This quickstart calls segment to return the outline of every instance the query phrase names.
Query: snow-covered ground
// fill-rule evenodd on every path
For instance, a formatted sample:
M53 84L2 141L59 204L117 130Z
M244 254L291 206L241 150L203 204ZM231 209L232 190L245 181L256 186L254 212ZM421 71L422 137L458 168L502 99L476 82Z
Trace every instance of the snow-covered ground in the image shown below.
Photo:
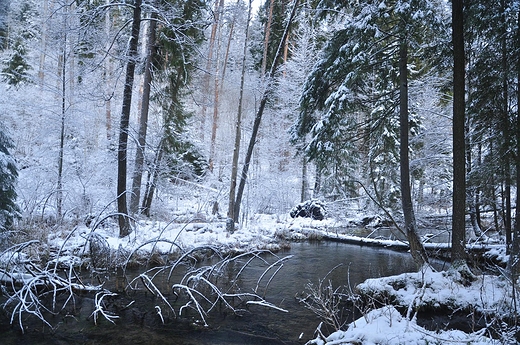
M503 277L495 275L477 275L471 284L463 283L455 271L436 272L428 267L418 272L367 280L358 286L358 291L366 295L383 296L393 303L366 312L364 316L349 325L346 331L338 331L330 335L322 335L308 343L321 345L344 344L444 344L449 342L475 344L499 344L512 342L513 336L507 329L497 333L502 339L491 339L486 329L471 333L455 330L430 331L418 325L412 311L425 306L434 307L449 306L451 310L475 310L492 318L510 313L514 310L511 284ZM178 217L176 221L141 220L136 223L133 231L128 237L119 238L115 219L108 219L98 224L93 220L89 226L81 224L72 229L48 233L48 245L60 251L60 260L78 263L88 257L88 240L95 232L113 251L122 250L146 257L152 252L167 253L177 249L187 250L199 247L211 246L225 252L242 252L259 249L277 250L290 244L289 240L303 240L309 238L325 239L331 237L364 243L377 244L390 247L402 247L404 242L397 240L368 239L349 234L338 233L337 229L359 221L355 218L338 220L328 218L322 221L300 218L293 219L288 215L256 215L248 220L247 224L236 228L233 233L227 233L225 221L217 218L186 221L187 217ZM499 245L493 245L491 251L495 255L503 255ZM403 316L403 309L410 312Z

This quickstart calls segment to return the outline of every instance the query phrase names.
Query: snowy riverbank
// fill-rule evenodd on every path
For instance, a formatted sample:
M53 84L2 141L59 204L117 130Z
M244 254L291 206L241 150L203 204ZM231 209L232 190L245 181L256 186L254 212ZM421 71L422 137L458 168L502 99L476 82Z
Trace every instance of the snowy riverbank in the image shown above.
M454 271L436 272L427 267L419 272L368 280L356 287L356 294L385 303L373 303L372 309L366 309L363 317L350 324L346 330L340 330L330 335L319 334L310 344L326 345L339 344L444 344L447 340L475 344L502 344L514 340L514 332L503 324L504 320L512 319L515 308L513 304L512 285L500 274L479 274L470 282L461 280ZM288 216L257 215L231 233L227 233L224 221L220 219L167 222L144 220L136 223L132 235L119 239L117 228L109 219L99 223L93 222L90 228L82 224L70 230L48 233L47 245L53 249L49 252L59 253L59 260L67 264L72 262L88 266L91 255L89 245L94 237L112 251L147 259L153 255L166 256L173 252L186 252L196 248L211 247L225 254L240 253L262 249L274 251L290 247L291 241L312 240L334 240L406 250L406 243L397 239L363 236L365 229L347 226L360 221L355 219L340 221L329 219L322 221L300 218L293 219ZM416 313L436 309L443 313L451 313L462 310L489 321L486 328L479 325L473 332L447 329L429 330L417 324ZM478 244L505 262L506 258L499 244ZM431 244L427 247L444 248L446 244ZM376 231L370 227L367 231L371 235Z

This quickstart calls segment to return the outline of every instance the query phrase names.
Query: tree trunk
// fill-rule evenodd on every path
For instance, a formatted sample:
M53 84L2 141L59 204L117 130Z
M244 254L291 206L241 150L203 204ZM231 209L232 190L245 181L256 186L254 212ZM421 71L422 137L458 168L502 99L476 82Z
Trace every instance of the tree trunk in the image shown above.
M477 200L476 195L476 188L473 184L472 186L466 190L466 196L468 201L469 211L471 226L470 239L475 240L481 236L481 231L479 225L477 221L477 208L476 204ZM469 129L471 125L468 120L465 127L465 144L466 158L467 174L471 173L473 163L472 162L471 142L470 141Z
M282 37L269 72L267 75L267 84L262 96L259 107L254 120L252 132L245 158L244 164L240 178L240 182L235 200L234 221L238 222L240 210L240 206L242 199L249 167L251 160L254 147L256 142L256 138L267 100L271 93L274 83L275 73L278 66L279 57L282 53L284 42L287 36L292 23L296 14L296 10L298 6L299 0L294 0L294 3Z
M134 74L136 65L138 41L140 31L141 13L141 0L135 0L134 4L133 19L128 54L128 60L126 68L126 74L123 95L123 100L120 124L118 153L117 186L117 202L119 230L119 237L126 237L130 232L130 224L128 215L127 200L127 192L126 188L127 180L127 158L128 136L128 131L132 97L132 92L134 80Z
M246 69L246 57L248 48L249 34L249 26L251 17L252 5L252 0L249 0L248 13L244 42L242 62L240 89L236 122L235 127L235 139L232 163L232 168L230 185L228 209L228 219L234 220L233 222L229 221L228 224L234 228L227 228L228 232L232 232L234 229L235 218L234 214L235 210L235 200L238 169L238 165L241 137L241 131L242 109L245 79Z
M315 181L313 191L313 198L317 198L321 192L321 188L322 170L317 163L315 166L316 167L315 172Z
M41 49L39 61L39 66L38 75L40 86L43 89L45 74L45 60L47 52L47 47L48 25L48 20L43 20L41 24ZM49 14L49 0L43 0L43 14L42 18L48 18Z
M236 6L230 26L228 39L223 64L221 89L224 82L226 72L227 64L227 63L229 59L229 55L232 39L233 41L234 29L235 27L238 14L238 7L240 4L241 0L237 0ZM248 25L249 25L249 20L247 21Z
M408 44L406 38L401 38L399 54L399 79L400 85L399 89L400 111L400 181L402 205L405 224L406 233L413 259L419 268L429 261L423 246L417 233L417 229L416 222L411 195L409 159L409 146L408 101L408 77L407 66Z
M111 103L113 92L111 83L112 71L112 62L110 57L111 43L110 41L107 41L106 46L106 55L104 64L105 98L105 107L106 129L106 137L109 142L112 138L112 114L111 110L112 106L112 101ZM105 31L106 37L110 37L111 25L111 19L110 12L108 9L105 14ZM106 0L106 5L110 5L110 0Z
M152 78L152 64L155 55L156 25L155 15L152 14L148 27L146 57L144 76L139 128L136 153L134 167L132 186L132 192L130 198L130 214L134 215L139 212L139 204L144 161L144 155L146 143L147 128L148 120L150 95Z
M481 187L477 187L476 191L475 192L475 211L476 221L479 228L480 229L482 229L481 212L481 208L480 210L481 203L480 199L481 195ZM478 152L477 156L478 162L478 167L482 167L482 144L478 142Z
M306 157L302 157L302 172L301 191L300 202L303 202L308 199L308 162Z
M220 92L219 83L220 73L219 62L217 58L216 64L214 80L214 92L213 111L212 126L210 146L209 163L209 170L213 173L216 151L216 141L218 125L219 111L219 90ZM217 56L220 46L220 39L217 44Z
M270 36L274 4L274 0L270 0L269 10L268 15L268 19L265 26L265 30L264 47L263 57L261 69L262 76L265 76L267 65L268 49Z
M451 256L453 266L459 266L466 263L465 244L465 205L466 201L465 160L465 141L464 137L465 115L465 60L463 30L463 0L452 0L452 33L454 57L453 76L453 195L452 228L452 249Z
M154 194L160 169L160 164L164 150L164 139L160 141L157 149L156 154L152 168L149 171L141 208L142 212L145 216L149 217Z
M61 121L60 138L59 151L58 164L57 187L57 220L61 219L62 215L63 193L63 187L62 183L63 175L64 148L65 136L65 128L66 106L66 49L67 35L65 34L63 45L64 45L62 54L59 58L59 65L58 67L59 71L58 76L60 76L61 82Z
M220 79L220 69L219 54L221 38L220 37L220 17L223 11L224 1L220 0L215 17L215 22L212 31L212 45L210 53L212 57L215 43L216 43L216 56L214 78L214 88L213 92L214 96L213 101L213 111L211 135L210 141L209 166L209 170L213 172L216 150L216 140L218 124L219 104L219 93L220 89L219 85ZM209 88L209 80L208 82L208 90Z
M205 95L210 95L210 81L213 58L213 53L217 30L220 19L221 8L223 8L224 0L216 0L215 5L214 15L214 19L210 36L209 45L208 58L207 56L206 69L205 74L203 80L204 85L203 89ZM209 100L209 96L208 99L203 100L203 103L201 111L201 140L204 141L205 125L206 119L207 105Z
M507 51L507 33L506 10L505 0L501 0L500 5L501 37L500 35L501 45L501 68L502 90L502 121L504 145L502 150L504 159L503 163L504 185L504 193L502 197L505 204L505 208L503 208L504 224L506 236L506 254L509 254L512 239L511 232L512 227L511 192L511 169L510 148L511 144L510 135L510 126L508 106L509 93L508 90L508 77L509 71Z
M520 195L520 188L516 188L516 200L515 221L512 236L513 237L508 265L508 271L510 275L510 279L514 285L517 280L520 272L520 219L519 215ZM520 187L520 107L517 107L516 122L516 130L515 134L516 138L516 155L515 159L516 169L516 185ZM516 64L517 82L517 104L520 104L520 60L517 60ZM517 297L515 285L512 286L515 321L515 324L518 325L518 313L516 301ZM516 48L520 47L520 10L517 15Z

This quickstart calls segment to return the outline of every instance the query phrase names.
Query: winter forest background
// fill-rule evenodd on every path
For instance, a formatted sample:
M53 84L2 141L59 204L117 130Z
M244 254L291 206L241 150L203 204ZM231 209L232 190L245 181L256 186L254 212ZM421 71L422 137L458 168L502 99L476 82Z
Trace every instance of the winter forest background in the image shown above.
M364 1L348 4L342 1L268 1L254 3L247 1L157 0L115 1L4 0L0 2L1 96L1 137L2 224L6 228L38 229L82 222L103 212L116 214L121 237L131 231L131 220L149 216L166 221L184 200L197 200L195 212L211 217L229 217L244 225L253 214L286 214L296 203L313 198L326 201L335 217L345 216L350 209L375 210L401 221L403 216L400 180L400 138L400 109L406 106L411 196L418 221L429 215L451 215L453 187L453 56L450 3L442 0L386 1ZM466 82L464 135L465 187L466 213L472 224L469 241L489 230L501 232L509 248L513 238L513 216L517 169L518 70L519 2L499 0L466 4L464 37ZM407 85L406 105L402 97L403 74Z
M105 297L119 303L126 297L99 286L76 285L75 266L97 275L99 266L126 269L135 253L148 246L143 266L182 267L189 260L183 282L167 289L192 292L185 306L194 306L206 327L204 303L212 310L219 300L236 313L227 299L236 300L214 284L226 269L251 254L245 266L268 252L275 261L264 273L286 261L272 252L292 240L308 239L307 228L291 218L309 199L318 209L312 224L315 236L351 236L345 225L354 217L358 228L373 221L402 233L400 240L386 239L377 245L406 247L419 273L370 280L355 287L372 298L385 290L389 303L358 310L365 316L403 327L394 331L397 344L423 306L450 312L477 312L487 324L467 334L488 344L501 337L505 343L518 336L517 288L520 223L515 218L520 179L520 1L400 0L207 0L0 0L0 244L1 282L6 284L4 310L11 305L11 325L18 312L20 330L24 330L22 314L27 312L50 326L44 313L52 314L59 296L55 293L49 309L37 291L95 292L94 311L86 317L96 322L99 315L113 323ZM217 242L229 245L224 259L205 272L210 294L199 293L198 246L206 240L218 256ZM335 331L342 330L348 321L336 322L342 297L359 302L358 295L338 293L322 279L313 293L298 301L314 308L308 301L320 301L322 288L329 290L333 308L327 314ZM140 275L144 286L177 316L175 308L157 286L153 267ZM438 272L426 264L433 250L445 250L454 270ZM254 292L243 295L253 305L282 310ZM344 337L348 333L314 334L318 345ZM449 234L444 243L428 243L431 229ZM468 253L476 247L482 260L469 263ZM429 342L423 329L414 328L416 338ZM493 251L494 267L480 265ZM352 339L375 336L370 327ZM248 241L262 241L264 246L238 247ZM68 273L56 274L63 258ZM60 312L68 308L68 296ZM390 303L401 304L398 312Z

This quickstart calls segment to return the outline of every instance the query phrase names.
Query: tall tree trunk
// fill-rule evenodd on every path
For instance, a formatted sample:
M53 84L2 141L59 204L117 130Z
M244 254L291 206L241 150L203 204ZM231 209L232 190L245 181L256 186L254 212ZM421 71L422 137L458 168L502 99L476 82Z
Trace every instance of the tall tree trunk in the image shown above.
M237 0L236 5L236 6L230 26L227 44L223 64L221 89L224 82L226 72L227 64L227 63L229 59L229 55L232 39L233 41L234 29L236 24L238 13L238 8L241 2L241 0Z
M112 138L112 101L113 92L111 83L112 71L112 62L110 57L111 43L107 39L106 48L106 55L104 63L105 95L105 108L106 130L106 137L109 142ZM110 10L106 10L105 17L105 33L107 37L110 37L111 25L111 21ZM106 0L106 5L110 5L110 0Z
M313 190L313 194L312 196L313 198L317 198L321 192L321 188L322 170L317 163L315 166L316 167L315 172L315 181Z
M253 128L245 158L244 165L240 177L240 181L235 201L234 221L238 222L240 210L240 207L247 178L248 171L260 124L268 97L271 95L272 89L274 86L275 73L277 69L282 52L284 43L296 14L296 10L298 6L299 0L295 0L281 40L279 44L271 67L266 79L267 83L261 99L259 108L254 119Z
M139 206L144 160L144 154L145 150L148 120L150 95L152 78L152 64L155 55L156 25L156 19L153 13L149 22L147 38L146 58L144 76L139 128L137 141L137 145L132 182L132 192L130 198L130 214L137 214L139 210Z
M480 229L482 229L481 212L481 207L480 209L481 203L480 199L481 195L481 188L480 186L476 188L475 195L475 211L476 221L479 228ZM482 144L478 142L478 154L477 152L478 167L482 167Z
M465 212L466 204L465 157L465 141L464 137L465 115L465 59L463 29L463 0L452 0L452 33L454 57L453 76L453 182L452 240L452 248L451 257L453 266L459 266L466 263L465 244Z
M210 95L210 80L213 61L213 56L214 48L218 25L219 25L221 9L223 8L224 4L224 0L216 0L215 3L214 15L214 19L210 36L209 45L208 57L207 57L205 74L203 80L203 88L205 95ZM209 96L208 99L204 99L201 111L201 140L204 141L205 125L206 121L207 105L209 101Z
M270 0L269 10L268 15L268 19L265 26L264 48L263 55L261 70L262 76L266 76L265 75L267 68L267 63L268 51L269 43L271 28L273 14L274 4L274 0Z
M220 71L220 63L217 58L214 78L214 91L213 110L212 127L210 144L209 165L209 171L213 172L215 160L216 150L216 142L218 125L219 113L219 95L220 89L219 85ZM218 56L220 45L220 40L218 40L217 45L217 54Z
M63 173L64 155L65 133L65 122L67 109L66 106L66 83L67 79L66 75L67 69L67 45L68 37L66 29L67 29L67 13L68 9L66 6L62 8L64 34L63 33L62 42L61 53L58 59L58 83L61 94L61 120L59 152L58 162L57 185L57 219L61 220L63 214L62 210L63 202Z
M302 172L301 191L300 202L303 202L308 199L308 162L306 156L302 157Z
M149 217L154 194L160 169L160 164L164 150L164 139L162 139L159 144L157 148L156 154L153 165L149 171L141 208L142 212L145 216Z
M517 107L516 122L516 129L515 133L516 139L516 155L515 159L516 169L516 204L514 229L512 233L513 237L508 264L508 271L512 282L516 283L520 272L520 216L519 212L520 198L520 177L520 107ZM517 82L517 104L520 104L520 60L517 60L516 64ZM518 325L517 294L515 285L513 285L513 300L515 320L515 325ZM516 42L516 48L520 48L520 10L517 14Z
M251 17L252 5L252 0L249 0L248 11L244 41L240 87L237 115L235 126L235 138L233 155L232 160L232 166L230 186L229 196L228 211L227 218L233 220L233 222L228 221L229 226L233 225L233 228L226 229L230 232L234 230L235 216L234 217L235 207L236 185L237 184L238 166L239 155L241 140L241 132L242 110L243 99L246 69L246 60L249 38L249 26Z
M212 31L212 45L210 53L212 57L213 55L216 43L216 56L214 76L213 105L213 111L211 135L210 141L209 166L209 170L213 172L216 150L216 140L218 124L219 104L219 95L220 69L219 54L221 38L220 37L220 17L223 11L224 1L220 0L215 17L215 22ZM209 88L209 82L208 84L208 90Z
M506 253L508 255L512 240L511 233L512 224L511 195L511 167L510 148L511 144L510 135L510 126L508 106L509 101L508 84L508 79L509 71L507 51L507 32L506 9L505 0L500 0L501 42L501 68L502 72L501 76L502 82L502 121L504 145L502 150L504 159L503 165L504 181L504 193L502 196L505 206L503 210L505 232L506 234Z
M61 119L60 140L59 151L58 164L57 187L57 220L61 219L62 215L63 193L63 186L62 182L63 178L64 145L65 141L65 128L66 106L66 50L67 34L65 34L63 45L63 49L62 53L59 58L59 72L58 74L61 78Z
M41 48L39 62L39 67L38 74L40 86L43 89L45 74L45 60L47 52L47 47L48 25L47 20L43 20L41 24ZM43 14L42 18L48 18L50 13L49 8L49 0L43 0Z
M128 215L127 198L127 191L126 187L127 181L127 158L128 136L128 131L132 97L132 92L134 81L134 74L136 65L138 41L140 31L141 13L141 6L142 0L135 0L134 5L132 26L128 54L128 60L126 68L126 74L123 95L123 100L120 124L118 153L117 186L117 203L118 213L119 237L126 237L130 232L130 223Z
M475 240L481 236L481 231L477 220L476 209L477 211L476 201L477 203L476 194L476 187L472 185L466 191L466 197L468 201L469 211L471 226L470 239ZM467 174L469 175L471 172L473 163L472 162L472 154L470 138L469 131L471 124L467 120L465 130L466 133L465 138L465 142Z
M408 55L408 44L406 38L401 38L399 53L399 79L400 85L399 89L400 109L400 180L402 207L404 216L406 233L413 259L417 265L419 267L428 262L428 258L418 235L416 222L411 195L409 156L409 137L408 94L408 65L407 61Z

